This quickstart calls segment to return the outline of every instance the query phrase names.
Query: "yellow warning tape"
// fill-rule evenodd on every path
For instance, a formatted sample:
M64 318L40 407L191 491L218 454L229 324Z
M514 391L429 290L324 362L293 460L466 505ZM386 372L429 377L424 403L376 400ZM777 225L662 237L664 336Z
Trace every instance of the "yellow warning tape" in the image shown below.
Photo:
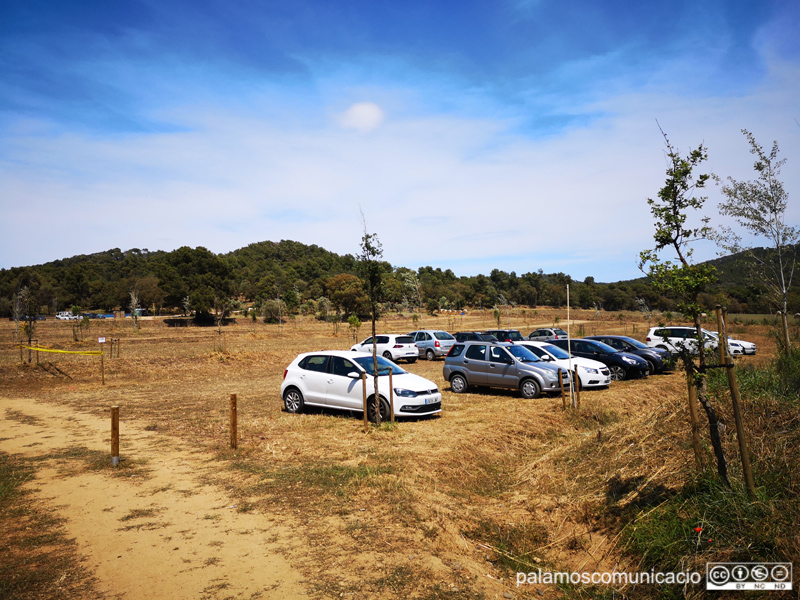
M84 355L101 355L104 353L101 351L68 351L36 347L27 346L23 345L19 345L20 348L38 351L44 352L57 353L75 354Z

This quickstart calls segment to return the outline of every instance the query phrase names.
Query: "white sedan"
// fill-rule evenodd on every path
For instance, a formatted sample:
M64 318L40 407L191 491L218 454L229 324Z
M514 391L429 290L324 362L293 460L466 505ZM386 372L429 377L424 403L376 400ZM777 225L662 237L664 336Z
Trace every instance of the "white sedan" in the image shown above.
M395 362L399 360L405 360L409 363L415 362L419 356L419 350L412 337L404 334L383 334L376 336L377 354ZM373 353L373 338L369 337L362 342L351 347L351 351L366 352Z
M378 362L378 390L381 419L388 419L390 414L390 372L391 376L394 410L394 416L416 416L441 413L441 393L434 382L408 372L381 356L374 357L368 353L348 351L318 351L299 354L285 370L281 393L286 411L292 413L300 413L306 405L363 412L363 396L364 390L363 375L367 374L366 389L370 419L374 421L376 405L374 394L374 360Z
M599 387L610 385L610 373L608 367L602 362L580 357L571 357L566 351L547 342L535 341L523 341L515 345L523 345L542 360L566 369L570 370L570 360L572 369L578 368L578 375L581 388Z

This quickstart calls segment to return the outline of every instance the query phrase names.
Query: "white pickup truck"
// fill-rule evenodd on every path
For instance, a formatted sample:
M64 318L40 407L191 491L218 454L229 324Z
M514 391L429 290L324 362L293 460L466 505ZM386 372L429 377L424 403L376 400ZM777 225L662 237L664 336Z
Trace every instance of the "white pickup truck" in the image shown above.
M76 315L73 315L71 311L62 311L57 313L55 318L58 320L78 320L80 317Z

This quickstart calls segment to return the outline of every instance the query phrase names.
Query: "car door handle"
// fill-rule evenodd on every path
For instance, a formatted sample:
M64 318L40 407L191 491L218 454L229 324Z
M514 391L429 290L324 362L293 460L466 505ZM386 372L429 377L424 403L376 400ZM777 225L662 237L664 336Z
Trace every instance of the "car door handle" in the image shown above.
M327 380L328 385L329 384L332 384L334 381L334 379L330 378L332 379Z

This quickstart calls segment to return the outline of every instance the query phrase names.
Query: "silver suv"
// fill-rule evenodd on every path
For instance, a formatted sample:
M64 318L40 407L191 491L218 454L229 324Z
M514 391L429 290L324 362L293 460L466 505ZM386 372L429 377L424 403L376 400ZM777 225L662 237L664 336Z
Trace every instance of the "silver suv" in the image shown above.
M536 398L543 392L560 392L559 370L565 385L569 384L569 371L560 367L544 363L528 349L518 344L499 342L472 342L455 343L446 358L443 370L444 379L450 382L451 390L456 393L464 393L471 385L518 389L523 398Z
M437 357L442 356L446 356L455 342L455 337L446 331L436 330L419 330L407 334L412 337L418 349L420 357L424 357L428 360L433 360Z

